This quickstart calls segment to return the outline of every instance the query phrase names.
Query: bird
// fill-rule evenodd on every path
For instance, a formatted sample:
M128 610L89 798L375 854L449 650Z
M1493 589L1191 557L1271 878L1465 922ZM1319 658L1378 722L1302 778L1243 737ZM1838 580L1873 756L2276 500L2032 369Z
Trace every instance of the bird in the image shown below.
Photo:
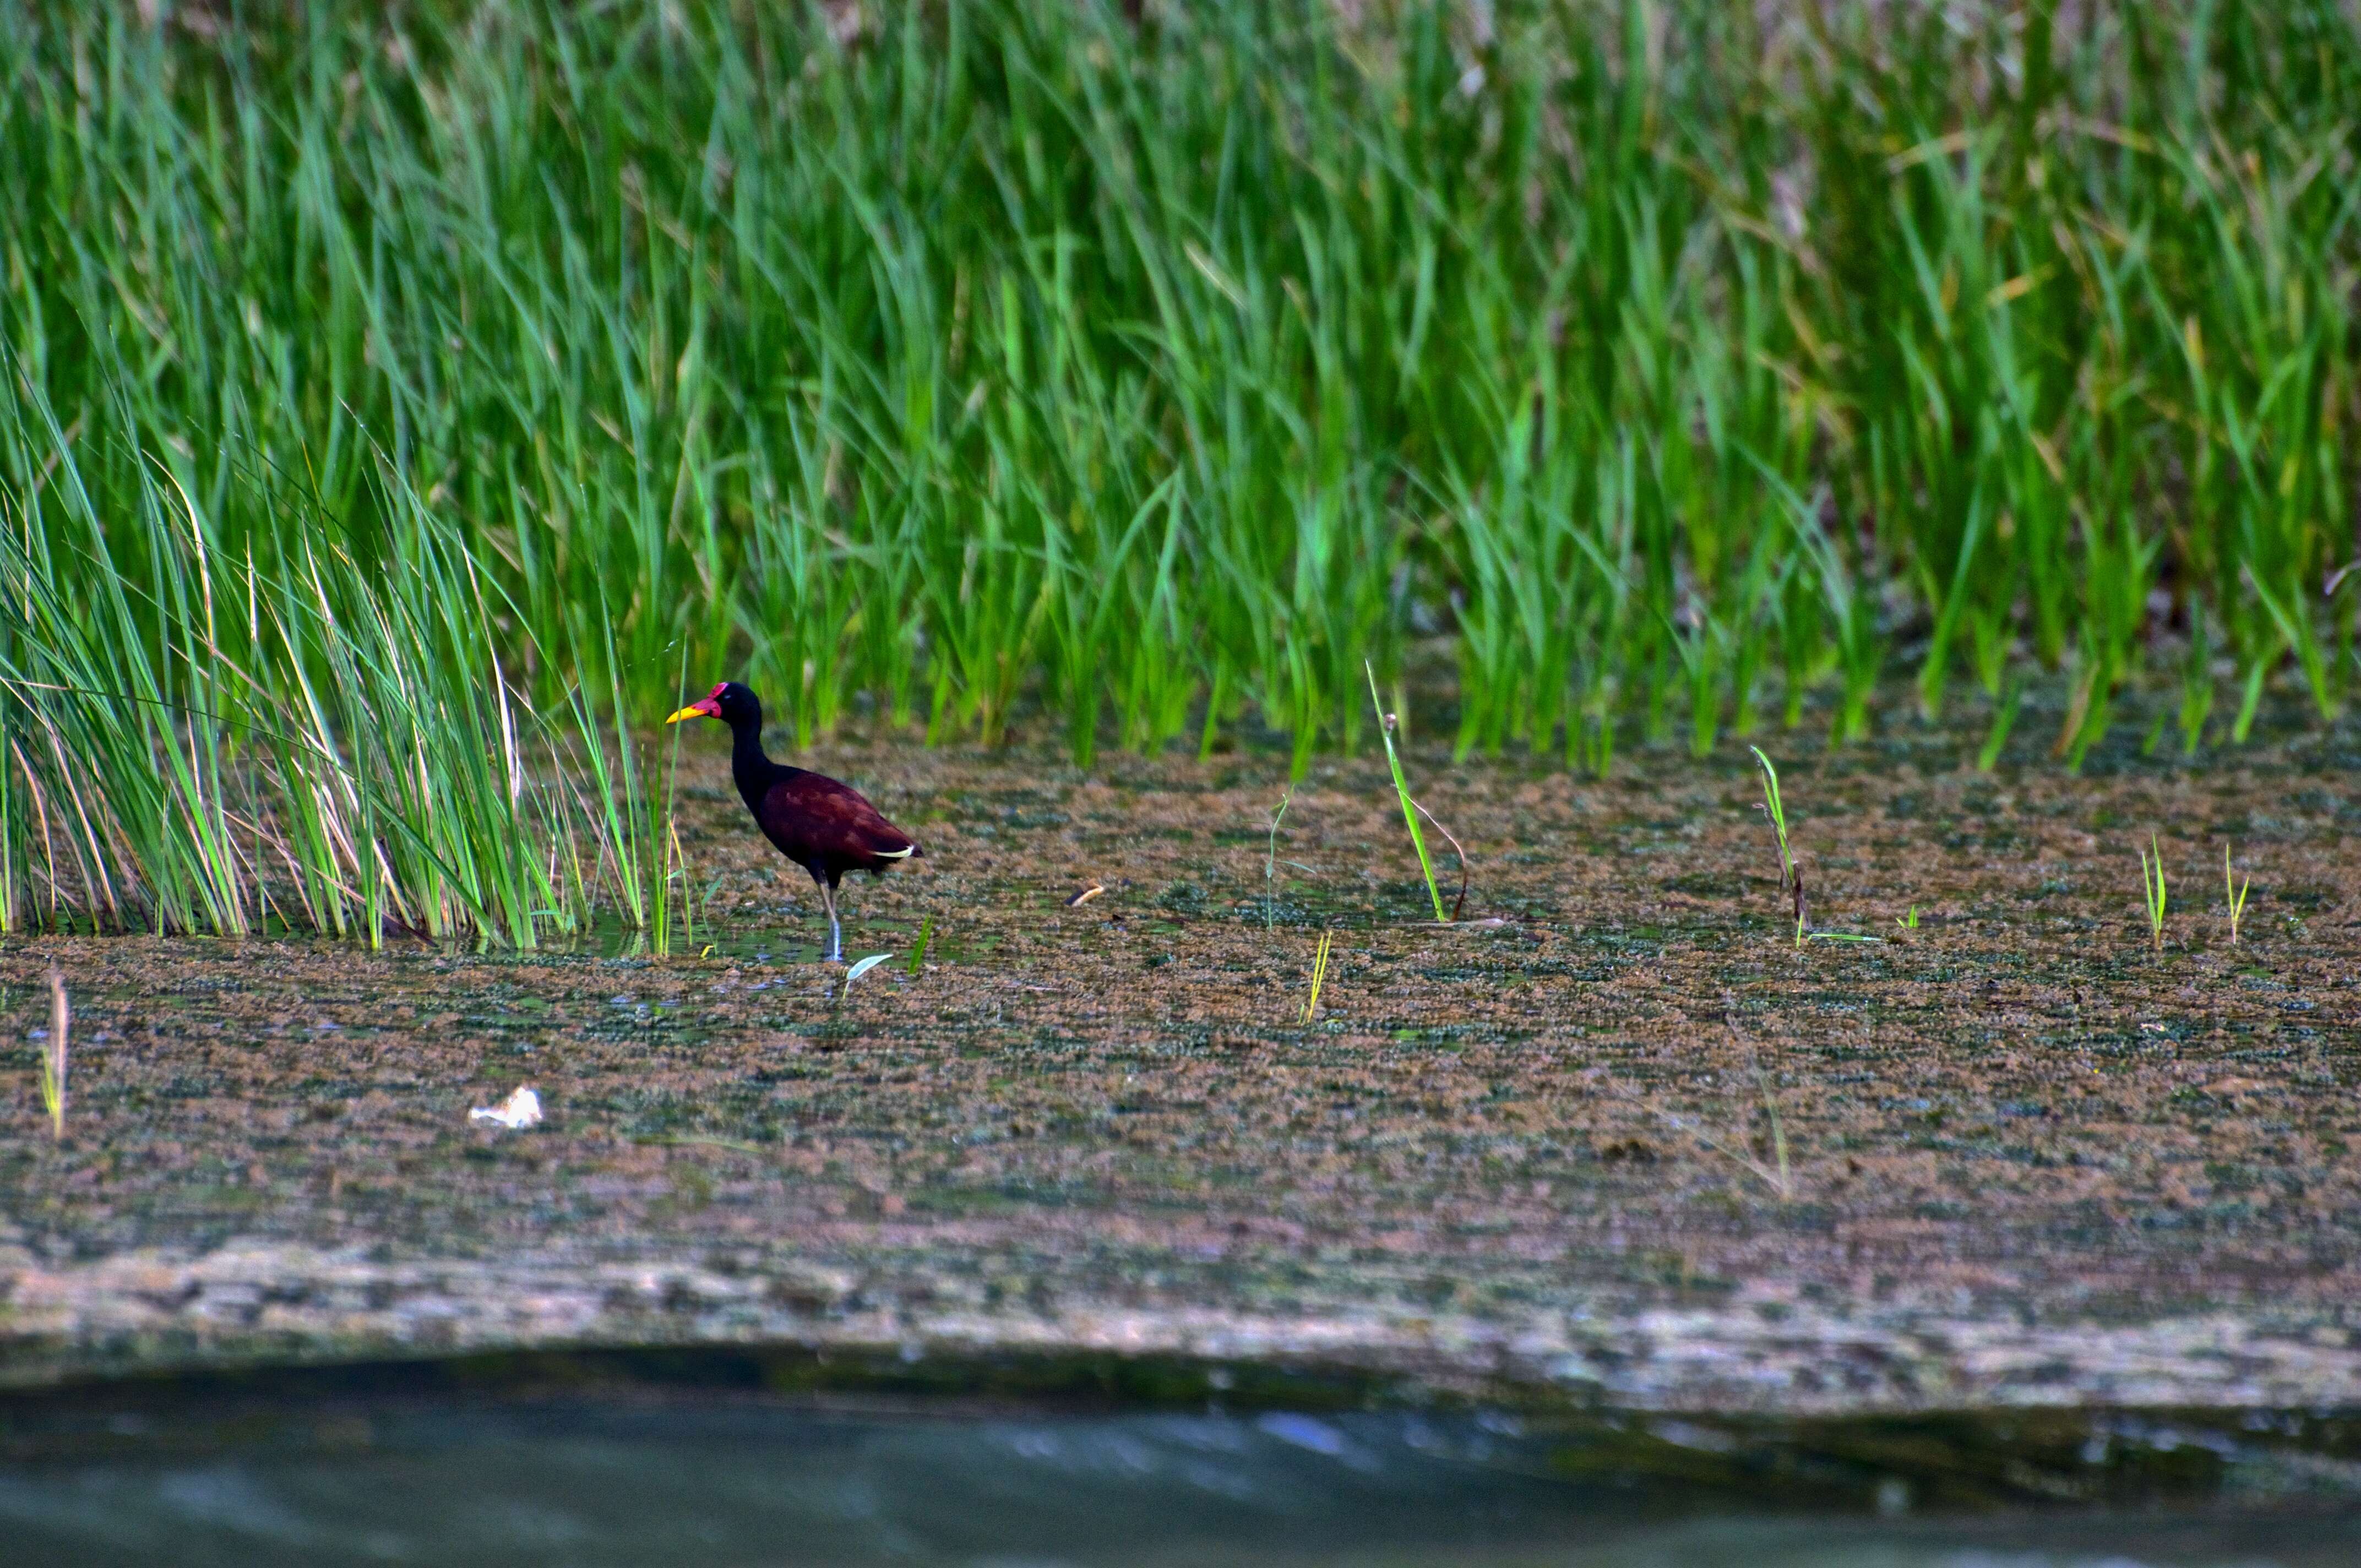
M729 726L733 735L732 773L738 790L763 833L782 854L808 872L819 890L830 922L828 962L842 962L841 930L834 894L844 872L859 870L881 876L889 867L925 853L913 838L888 821L871 802L848 784L815 772L775 762L765 754L761 742L762 709L758 696L743 684L726 682L715 685L705 697L668 716L666 725L699 717L718 718Z

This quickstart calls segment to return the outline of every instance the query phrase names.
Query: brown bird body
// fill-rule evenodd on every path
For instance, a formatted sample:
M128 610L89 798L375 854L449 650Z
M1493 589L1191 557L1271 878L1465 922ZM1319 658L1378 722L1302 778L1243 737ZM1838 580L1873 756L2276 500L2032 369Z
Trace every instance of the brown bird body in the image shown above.
M765 837L789 860L807 870L820 891L830 923L829 962L841 960L841 936L834 894L844 873L856 870L880 874L896 863L923 855L923 850L849 784L817 773L772 762L761 747L762 707L752 691L737 682L717 685L705 698L671 715L668 723L693 717L712 717L728 723L733 733L732 772L739 792Z

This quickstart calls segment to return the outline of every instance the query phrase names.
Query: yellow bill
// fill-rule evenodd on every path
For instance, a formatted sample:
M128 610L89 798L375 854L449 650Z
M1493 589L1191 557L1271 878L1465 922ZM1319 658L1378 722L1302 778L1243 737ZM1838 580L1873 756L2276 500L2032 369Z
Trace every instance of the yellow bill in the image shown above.
M671 714L664 722L668 725L691 718L708 717L719 718L723 717L722 699L728 688L726 683L715 686L706 696Z

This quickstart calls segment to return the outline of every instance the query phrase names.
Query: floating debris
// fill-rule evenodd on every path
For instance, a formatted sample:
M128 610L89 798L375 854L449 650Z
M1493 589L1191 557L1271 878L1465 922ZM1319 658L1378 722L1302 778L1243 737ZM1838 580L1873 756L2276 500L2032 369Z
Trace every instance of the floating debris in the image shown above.
M477 1106L469 1112L469 1121L493 1123L511 1130L518 1130L537 1124L544 1119L541 1104L536 1091L530 1087L519 1087L499 1108Z

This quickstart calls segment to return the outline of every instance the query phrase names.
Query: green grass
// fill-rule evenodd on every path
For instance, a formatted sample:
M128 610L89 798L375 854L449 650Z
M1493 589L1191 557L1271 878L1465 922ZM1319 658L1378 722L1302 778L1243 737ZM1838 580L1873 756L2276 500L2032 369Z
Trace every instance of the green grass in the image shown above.
M1691 1119L1664 1109L1653 1101L1621 1084L1609 1073L1599 1074L1609 1091L1638 1105L1708 1152L1730 1161L1734 1167L1754 1177L1783 1203L1794 1201L1797 1189L1784 1123L1772 1079L1739 1036L1734 1022L1725 1018L1726 1027L1743 1055L1759 1088L1761 1108L1770 1131L1772 1158L1767 1161L1757 1156L1743 1124L1732 1138L1723 1140L1709 1132L1701 1119Z
M53 1140L62 1140L68 1105L69 1042L71 1013L62 973L53 966L47 971L51 1002L49 1028L38 1052L38 1091L43 1110L51 1125Z
M1782 789L1775 766L1759 747L1749 746L1761 777L1763 798L1760 808L1774 833L1781 873L1780 888L1790 894L1795 949L1800 952L1807 941L1878 944L1884 939L1872 935L1813 929L1810 920L1809 905L1802 871L1793 857ZM1916 929L1918 914L1913 905L1906 919L1897 918L1896 924L1905 929Z
M1365 666L1372 704L1377 715L1378 730L1400 806L1421 868L1437 924L1446 923L1450 918L1444 908L1430 854L1418 819L1423 809L1418 806L1408 791L1406 779L1394 741L1396 717L1385 711L1378 691L1374 671Z
M2240 941L2240 927L2251 884L2251 875L2242 881L2235 878L2232 870L2230 846L2224 842L2224 869L2225 898L2233 947Z
M1750 746L1761 777L1763 798L1761 808L1774 832L1780 869L1780 889L1791 895L1795 948L1800 953L1810 933L1808 902L1800 868L1795 864L1792 855L1782 792L1775 766L1759 747Z
M1894 692L1931 718L1981 690L1996 763L2028 682L2063 694L2056 755L2079 764L2141 682L2177 681L2183 747L2246 740L2275 681L2334 715L2355 676L2353 280L2361 259L2361 23L2341 0L2101 7L2070 28L2053 5L1796 5L1782 21L1702 0L1374 6L1356 24L1323 4L1151 8L1140 27L1091 0L864 8L849 37L816 8L424 3L216 9L151 26L135 9L0 0L0 923L241 932L279 921L369 937L401 927L526 945L610 905L670 945L671 830L637 731L676 702L681 674L746 677L802 743L851 721L988 742L1044 714L1078 760L1264 725L1286 733L1293 764L1367 742L1356 666L1395 684L1428 635L1455 668L1459 752L1524 749L1604 772L1622 738L1708 751L1774 720L1848 742L1891 720Z
M1749 750L1756 760L1762 779L1763 798L1763 810L1774 833L1780 865L1780 888L1784 891L1798 879L1790 850L1787 823L1784 809L1784 800L1775 767L1760 747L1750 746Z
M1316 948L1308 994L1300 1013L1299 1023L1308 1025L1314 1022L1318 1013L1320 995L1329 970L1333 949L1333 932L1323 931Z
M2152 833L2150 848L2140 851L2144 912L2150 926L2155 951L2159 956L2162 952L2168 905L2167 885L2160 852Z
M1275 929L1275 874L1277 863L1276 847L1280 827L1292 799L1293 791L1291 787L1283 792L1268 825L1265 874L1265 921L1267 933ZM1290 861L1290 866L1303 869L1298 863Z
M1754 1073L1762 1096L1762 1103L1771 1127L1773 1158L1771 1168L1777 1180L1766 1182L1784 1201L1793 1200L1794 1189L1787 1142L1773 1084L1766 1071L1757 1065Z

